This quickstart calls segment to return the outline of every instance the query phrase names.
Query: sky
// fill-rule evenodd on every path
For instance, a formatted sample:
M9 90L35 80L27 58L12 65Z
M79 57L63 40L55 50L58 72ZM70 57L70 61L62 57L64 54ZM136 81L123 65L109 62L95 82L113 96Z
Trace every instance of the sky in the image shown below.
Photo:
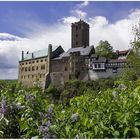
M28 51L31 52L47 48L50 43L54 47L60 45L67 51L71 46L71 23L79 21L80 18L90 24L90 45L97 46L100 40L107 40L113 46L114 50L124 50L130 48L130 42L133 40L134 36L132 32L132 26L138 24L140 17L140 1L83 1L23 1L14 1L16 2L8 1L0 1L0 79L18 79L18 62L21 58L21 52L22 50L26 52Z

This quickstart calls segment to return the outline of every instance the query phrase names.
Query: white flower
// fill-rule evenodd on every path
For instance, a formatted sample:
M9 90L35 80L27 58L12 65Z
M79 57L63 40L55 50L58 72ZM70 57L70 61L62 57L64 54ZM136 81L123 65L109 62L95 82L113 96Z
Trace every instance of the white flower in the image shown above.
M77 121L78 119L78 113L74 113L76 114L72 114L71 119L73 122Z
M60 111L63 113L65 113L65 110Z
M126 89L128 87L123 84L121 84L117 87L120 89Z

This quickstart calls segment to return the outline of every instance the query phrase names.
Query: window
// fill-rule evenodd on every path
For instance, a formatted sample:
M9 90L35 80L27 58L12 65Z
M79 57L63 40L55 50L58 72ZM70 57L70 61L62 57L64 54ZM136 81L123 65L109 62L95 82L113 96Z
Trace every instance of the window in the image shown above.
M24 65L24 63L21 64Z
M34 61L31 62L34 63Z
M35 62L38 63L38 60Z
M29 66L28 71L30 71L30 67Z
M80 68L83 70L81 71L84 71L84 67Z
M117 73L117 68L113 68L112 71L112 73Z
M34 65L32 68L32 71L34 71Z
M101 63L101 68L104 69L105 68L105 64L103 63Z
M45 69L45 65L41 65L41 70Z
M98 64L98 68L101 68L101 64Z
M78 34L76 34L76 39L78 36Z
M43 59L41 59L40 62L43 62Z
M94 67L97 68L97 64L94 64Z
M32 78L34 78L34 75L32 75Z
M65 71L67 71L67 67L65 67Z
M26 61L26 66L28 64Z
M47 59L44 60L47 61Z
M31 64L31 62L28 63Z
M25 67L25 71L27 71L27 67Z
M38 66L36 66L36 70L38 70Z
M22 68L21 71L22 73L24 70L24 68Z

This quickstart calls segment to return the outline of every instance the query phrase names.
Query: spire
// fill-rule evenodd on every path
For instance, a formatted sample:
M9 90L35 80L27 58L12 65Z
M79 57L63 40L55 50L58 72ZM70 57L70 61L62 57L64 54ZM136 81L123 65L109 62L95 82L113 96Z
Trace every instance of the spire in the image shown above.
M82 16L80 12L80 21L82 21Z

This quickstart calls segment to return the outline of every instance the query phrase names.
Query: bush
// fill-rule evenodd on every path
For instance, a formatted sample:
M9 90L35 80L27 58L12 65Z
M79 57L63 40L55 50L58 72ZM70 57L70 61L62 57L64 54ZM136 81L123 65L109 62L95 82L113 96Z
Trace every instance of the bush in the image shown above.
M28 89L19 84L13 83L2 83L2 87L0 91L0 138L45 138L88 138L139 138L140 130L140 80L134 81L126 81L110 79L101 79L97 81L82 82L77 80L70 81L65 85L64 89L59 90L55 87L51 85L43 94L42 90L38 87Z

